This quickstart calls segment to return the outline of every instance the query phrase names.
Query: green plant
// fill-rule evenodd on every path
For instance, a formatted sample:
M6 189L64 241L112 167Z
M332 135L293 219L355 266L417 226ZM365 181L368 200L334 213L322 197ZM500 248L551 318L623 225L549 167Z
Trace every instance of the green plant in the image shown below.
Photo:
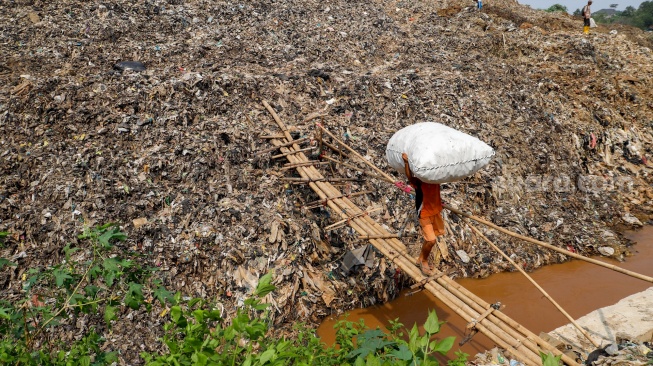
M82 245L74 248L68 245L63 248L65 259L62 263L46 268L31 268L26 270L23 276L24 297L17 301L0 300L0 332L3 336L0 342L0 362L7 364L19 363L29 365L51 364L56 365L76 364L89 365L101 365L118 361L115 352L103 350L104 337L93 328L87 330L83 338L76 342L69 344L51 338L47 330L58 326L77 314L102 314L108 330L111 326L111 322L116 319L120 306L127 306L135 310L144 305L148 310L152 305L145 301L144 291L148 291L161 302L171 302L172 296L155 280L151 280L152 269L144 268L133 261L112 256L115 242L124 240L126 236L115 223L87 229L78 236ZM2 257L0 261L0 270L4 265L17 266Z
M0 248L3 247L4 243L4 238L8 236L10 232L0 231Z
M561 363L561 355L557 356L555 356L550 353L544 353L540 351L540 354L543 366L559 366Z
M262 298L274 290L269 273L261 278L251 298L247 299L231 321L225 320L217 309L198 298L171 308L170 320L164 327L166 333L162 339L168 350L160 354L146 353L140 354L150 366L177 365L205 365L209 364L232 365L327 365L438 365L433 353L446 354L453 345L454 337L448 337L442 340L432 340L433 336L439 332L441 323L434 312L430 312L424 327L425 333L421 336L416 325L408 332L409 341L404 340L403 325L395 321L391 322L387 332L367 329L362 320L356 323L342 320L336 324L336 343L328 348L315 336L313 331L301 324L296 327L297 335L294 339L269 337L268 304L262 303ZM449 366L460 366L465 364L467 355L457 351L456 359L449 362Z

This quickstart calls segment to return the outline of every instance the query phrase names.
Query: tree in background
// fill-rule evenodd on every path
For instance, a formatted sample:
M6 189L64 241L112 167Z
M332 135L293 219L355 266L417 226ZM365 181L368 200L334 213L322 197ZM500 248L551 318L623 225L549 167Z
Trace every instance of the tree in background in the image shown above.
M653 25L653 1L646 1L641 3L637 11L634 15L634 25L642 29L646 29Z
M582 16L582 12L581 9L576 9L573 14L573 16L578 17Z
M620 14L625 17L633 17L637 10L632 6L629 6L625 8L625 10Z
M548 12L565 12L565 14L568 10L567 7L560 4L555 4L553 5L547 9L545 10Z
M652 26L653 26L653 1L645 1L636 9L630 5L623 11L619 12L613 16L606 16L602 14L593 13L593 17L597 23L606 24L614 23L628 25L645 30ZM577 9L573 15L576 16L581 16L581 10Z

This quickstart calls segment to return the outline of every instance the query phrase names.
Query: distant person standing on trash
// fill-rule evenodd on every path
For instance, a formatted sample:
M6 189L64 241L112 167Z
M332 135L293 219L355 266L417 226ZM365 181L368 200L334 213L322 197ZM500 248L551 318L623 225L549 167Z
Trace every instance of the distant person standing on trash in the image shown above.
M483 7L482 0L476 0L474 1L478 4L477 5L478 10L482 10L482 5Z
M416 197L416 207L418 216L424 239L420 254L416 264L420 267L423 274L429 277L433 273L429 265L428 260L430 254L433 247L436 243L437 236L441 236L445 234L444 222L441 213L442 209L442 205L440 193L440 184L432 184L423 182L413 176L409 163L407 154L403 152L402 156L404 163L405 173L411 186L415 189ZM439 249L436 249L436 255L435 266L439 264L441 254Z
M589 34L591 21L590 23L591 13L590 5L593 4L591 0L583 7L582 12L584 20L584 34Z

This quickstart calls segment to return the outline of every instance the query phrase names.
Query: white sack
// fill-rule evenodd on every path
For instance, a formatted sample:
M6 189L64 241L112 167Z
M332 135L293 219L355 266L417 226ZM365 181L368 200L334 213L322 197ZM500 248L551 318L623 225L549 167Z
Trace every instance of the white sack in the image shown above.
M597 25L594 19L592 18L590 18L590 28L596 28L597 26Z
M386 151L386 155L389 165L401 173L405 173L402 153L407 153L412 173L417 178L428 183L443 183L456 181L471 175L487 165L495 153L493 148L476 138L454 129L438 123L424 122L405 127L394 134L389 141Z

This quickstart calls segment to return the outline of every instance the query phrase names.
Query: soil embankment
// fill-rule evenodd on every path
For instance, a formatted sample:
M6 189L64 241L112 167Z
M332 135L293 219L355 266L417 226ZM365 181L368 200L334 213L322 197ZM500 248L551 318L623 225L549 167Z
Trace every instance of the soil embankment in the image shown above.
M396 129L425 119L440 122L480 138L498 151L490 166L467 181L444 186L443 200L510 229L586 255L603 254L617 259L629 254L628 242L614 229L636 226L653 215L653 192L651 188L653 57L650 37L636 30L601 28L583 37L579 21L564 14L550 14L525 8L513 1L490 3L480 13L463 1L434 2L266 1L233 2L168 0L92 2L19 0L0 3L0 211L0 229L11 233L0 253L19 265L1 270L2 298L11 301L21 298L21 278L31 267L48 268L64 260L63 246L78 246L76 236L84 226L120 222L129 238L116 249L148 266L157 267L165 286L191 296L214 299L231 315L262 273L275 271L274 323L283 328L299 320L316 324L326 315L390 300L403 287L403 278L382 257L346 276L339 273L339 259L349 250L364 244L346 228L328 233L320 229L334 222L326 209L301 210L302 205L318 198L301 185L284 185L280 162L257 152L271 147L260 135L279 132L261 102L266 99L299 135L313 136L313 121L303 122L319 112L328 128L385 170L384 146ZM409 197L395 188L341 164L323 168L335 176L362 177L350 189L374 191L357 199L362 206L384 209L373 214L375 219L397 231L412 206ZM466 254L452 257L447 264L456 277L483 277L510 267L452 217L447 217L449 246ZM162 320L153 312L122 310L109 338L116 349L155 349ZM568 259L561 255L501 237L499 245L529 270ZM122 61L144 62L146 70L122 70L114 65ZM100 318L87 317L79 322L105 330ZM58 336L65 341L77 336L73 326ZM123 352L124 362L140 363L136 353ZM418 251L417 236L406 242Z

